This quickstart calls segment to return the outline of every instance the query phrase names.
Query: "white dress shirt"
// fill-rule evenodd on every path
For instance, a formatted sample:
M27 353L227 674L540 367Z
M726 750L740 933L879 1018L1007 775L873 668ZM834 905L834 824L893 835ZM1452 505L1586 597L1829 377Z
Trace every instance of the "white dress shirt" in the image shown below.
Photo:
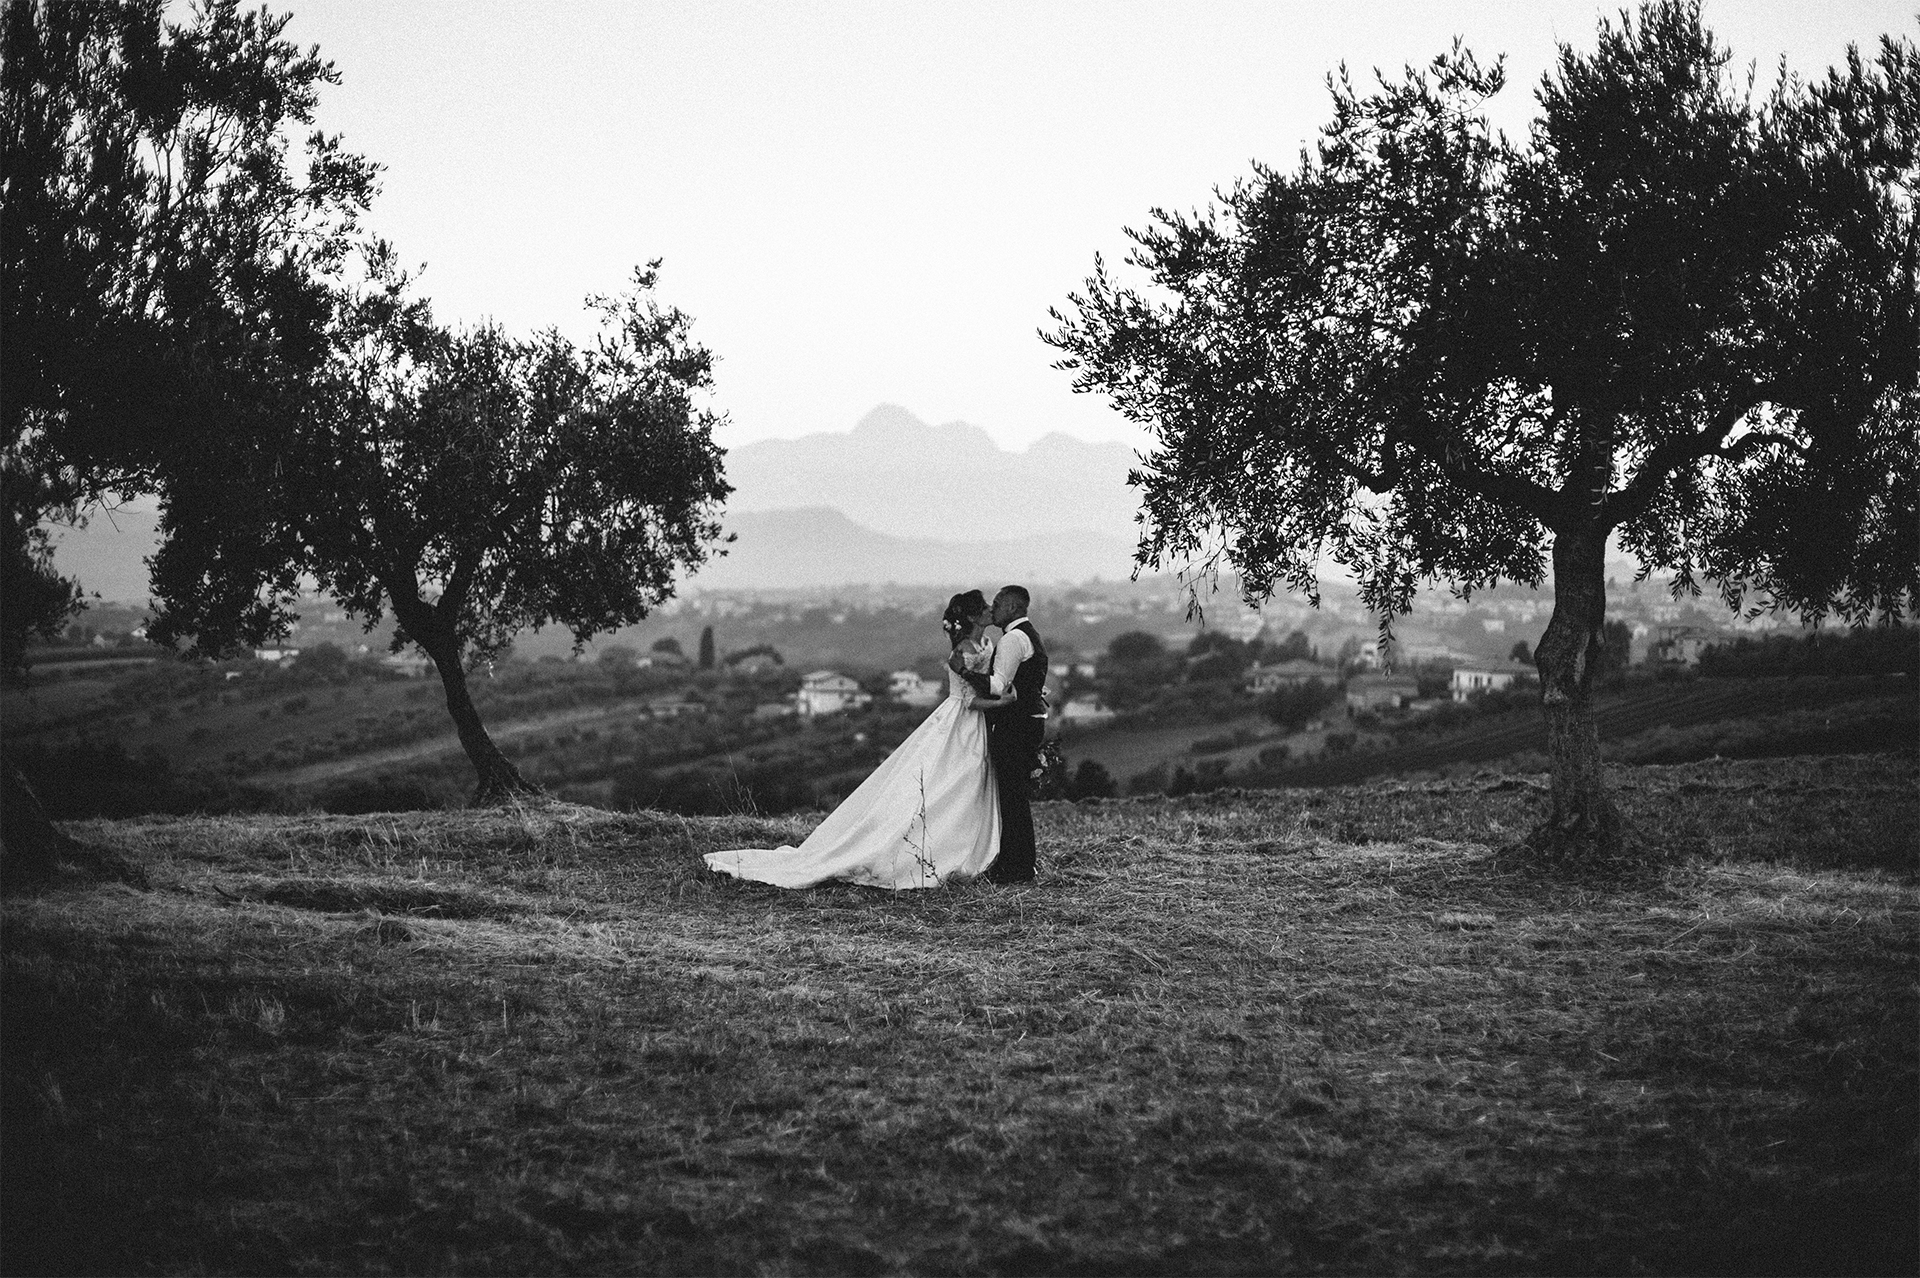
M994 696L1003 696L1012 686L1015 674L1022 663L1032 657L1035 650L1032 636L1023 628L1031 623L1022 616L1009 624L996 646L992 671L989 677L990 689ZM1046 717L1044 713L1034 717Z

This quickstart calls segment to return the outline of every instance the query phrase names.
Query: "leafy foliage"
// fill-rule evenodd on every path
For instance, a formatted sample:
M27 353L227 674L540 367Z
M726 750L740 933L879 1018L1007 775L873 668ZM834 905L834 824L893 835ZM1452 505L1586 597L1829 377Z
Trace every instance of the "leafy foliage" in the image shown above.
M553 331L519 342L493 326L455 333L435 327L421 304L404 301L404 280L392 275L346 310L329 376L274 492L274 520L308 548L304 562L328 593L369 622L393 607L405 640L452 648L468 661L499 652L516 631L559 622L580 639L639 619L672 592L675 571L702 563L719 532L712 513L727 491L710 433L716 418L693 402L710 385L711 355L688 339L689 318L651 298L655 272L637 271L631 294L593 302L604 322L597 346L582 351ZM224 553L238 529L227 525L171 540L156 559L157 634L216 651L271 633L274 595L290 602L278 574L225 573Z
M1904 673L1911 679L1920 678L1920 631L1910 627L1874 627L1849 633L1815 633L1799 637L1781 635L1756 638L1745 637L1706 647L1700 654L1699 671L1702 676L1747 677L1774 675L1820 675L1833 676Z
M1858 58L1813 90L1788 81L1757 103L1728 80L1725 54L1686 4L1658 4L1601 31L1594 54L1566 48L1538 91L1542 112L1525 147L1492 132L1479 108L1505 78L1459 48L1367 97L1336 79L1333 122L1293 176L1263 166L1218 194L1219 206L1191 216L1157 210L1129 258L1152 289L1120 284L1101 263L1051 337L1081 391L1101 391L1160 440L1137 476L1148 514L1141 563L1230 564L1253 597L1283 585L1313 597L1321 555L1353 568L1376 612L1404 612L1419 579L1446 579L1467 590L1501 579L1540 582L1550 535L1588 523L1616 526L1648 566L1713 575L1805 610L1900 611L1916 592L1916 523L1914 408L1913 176L1919 64L1910 41L1886 40L1877 63ZM1781 536L1817 515L1824 526L1809 540Z
M1296 730L1308 721L1342 700L1343 694L1338 686L1315 679L1300 685L1279 688L1263 699L1262 710L1270 720L1291 730Z
M183 501L195 475L248 451L256 431L280 417L323 352L329 295L374 189L376 166L345 151L335 135L294 132L311 124L320 87L337 80L331 65L281 37L288 17L241 10L236 0L215 0L170 23L160 0L7 0L0 26L0 278L4 300L0 377L6 387L1 462L6 665L18 668L26 635L57 625L77 600L53 570L38 523L50 517L75 519L95 500L158 490L169 504ZM228 504L245 504L250 492L239 486L225 493Z

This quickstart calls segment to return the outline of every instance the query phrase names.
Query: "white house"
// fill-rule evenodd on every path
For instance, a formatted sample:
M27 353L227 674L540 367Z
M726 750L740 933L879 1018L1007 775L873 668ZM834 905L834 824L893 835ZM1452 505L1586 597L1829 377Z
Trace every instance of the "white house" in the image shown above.
M820 670L804 676L801 687L795 694L795 709L801 717L812 717L843 712L869 704L873 698L861 690L857 682L851 678L830 670Z
M1411 676L1383 674L1361 674L1353 677L1347 683L1345 696L1350 714L1387 708L1396 709L1404 706L1418 697L1418 681Z
M434 672L435 668L431 660L422 654L410 651L388 654L380 660L381 666L389 671L409 677L424 677Z
M890 673L889 698L909 706L920 707L934 706L944 698L945 689L942 683L924 678L914 670L900 670Z
M1115 717L1115 711L1103 705L1096 697L1080 696L1066 700L1055 714L1063 725L1087 726L1107 722Z
M1451 681L1452 700L1463 702L1476 694L1507 689L1518 680L1537 678L1537 673L1534 667L1512 662L1490 662L1455 666Z
M1335 668L1304 659L1293 659L1270 665L1255 664L1244 673L1245 688L1250 694L1261 695L1283 688L1301 687L1316 680L1331 685L1338 682L1339 672Z
M272 662L289 661L297 657L300 652L299 648L276 647L272 648L257 648L253 650L253 654L256 659ZM101 640L96 642L105 642Z
M1663 624L1657 628L1655 640L1648 646L1648 659L1655 663L1696 665L1703 649L1713 641L1712 632L1691 625Z

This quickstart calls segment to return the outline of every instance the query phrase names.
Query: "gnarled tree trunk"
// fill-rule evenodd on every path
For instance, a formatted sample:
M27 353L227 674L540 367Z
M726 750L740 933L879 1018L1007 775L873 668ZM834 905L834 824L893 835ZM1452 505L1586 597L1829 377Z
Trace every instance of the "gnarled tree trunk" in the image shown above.
M51 823L30 784L17 768L8 765L4 770L4 790L0 797L0 881L10 886L52 877L59 857L71 841Z
M495 804L518 794L540 794L540 788L524 779L509 759L499 750L484 727L468 691L465 670L461 659L462 645L449 618L457 612L444 598L440 605L428 604L414 593L395 590L388 584L395 614L407 637L418 643L434 663L442 681L448 710L464 750L476 770L477 784L472 800L475 804Z
M476 772L477 784L472 801L477 804L498 803L517 794L539 794L541 789L523 778L515 766L499 749L486 730L471 699L457 643L422 642L422 646L434 661L442 681L449 713L453 720L461 743Z
M1625 832L1621 815L1607 788L1591 693L1602 653L1605 600L1604 558L1607 529L1596 521L1558 531L1553 549L1555 609L1536 650L1551 762L1551 813L1529 834L1528 843L1538 852L1569 859L1606 858L1621 852Z
M27 778L17 768L9 766L3 769L4 781L0 801L0 886L10 889L48 882L54 878L61 862L102 878L115 879L144 889L150 886L145 870L119 854L76 841L53 824Z

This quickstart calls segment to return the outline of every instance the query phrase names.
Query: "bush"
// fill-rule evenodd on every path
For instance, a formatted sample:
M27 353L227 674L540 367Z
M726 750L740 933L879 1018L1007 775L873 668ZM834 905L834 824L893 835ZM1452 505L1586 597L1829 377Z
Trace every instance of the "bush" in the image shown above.
M1165 763L1160 763L1129 778L1127 790L1130 795L1160 794L1166 791L1169 783L1168 770Z
M1116 781L1105 767L1096 760L1081 760L1072 774L1067 787L1067 797L1075 800L1087 798L1111 798L1116 796L1118 789Z
M82 743L56 748L33 746L7 752L7 763L20 769L52 819L118 818L157 813L180 815L198 811L259 810L275 806L273 795L258 787L233 784L223 778L177 774L165 757L154 751L132 756L121 743Z
M419 781L378 778L345 781L327 789L319 798L318 805L322 811L342 815L361 815L380 812L401 812L439 809L445 804Z
M1277 724L1290 730L1298 730L1301 725L1314 718L1341 698L1341 689L1315 678L1300 686L1279 688L1265 698L1261 708L1268 718Z
M1838 633L1816 632L1799 637L1779 635L1755 639L1746 637L1706 647L1700 655L1699 674L1710 677L1897 674L1920 677L1920 629L1909 626L1877 626Z

